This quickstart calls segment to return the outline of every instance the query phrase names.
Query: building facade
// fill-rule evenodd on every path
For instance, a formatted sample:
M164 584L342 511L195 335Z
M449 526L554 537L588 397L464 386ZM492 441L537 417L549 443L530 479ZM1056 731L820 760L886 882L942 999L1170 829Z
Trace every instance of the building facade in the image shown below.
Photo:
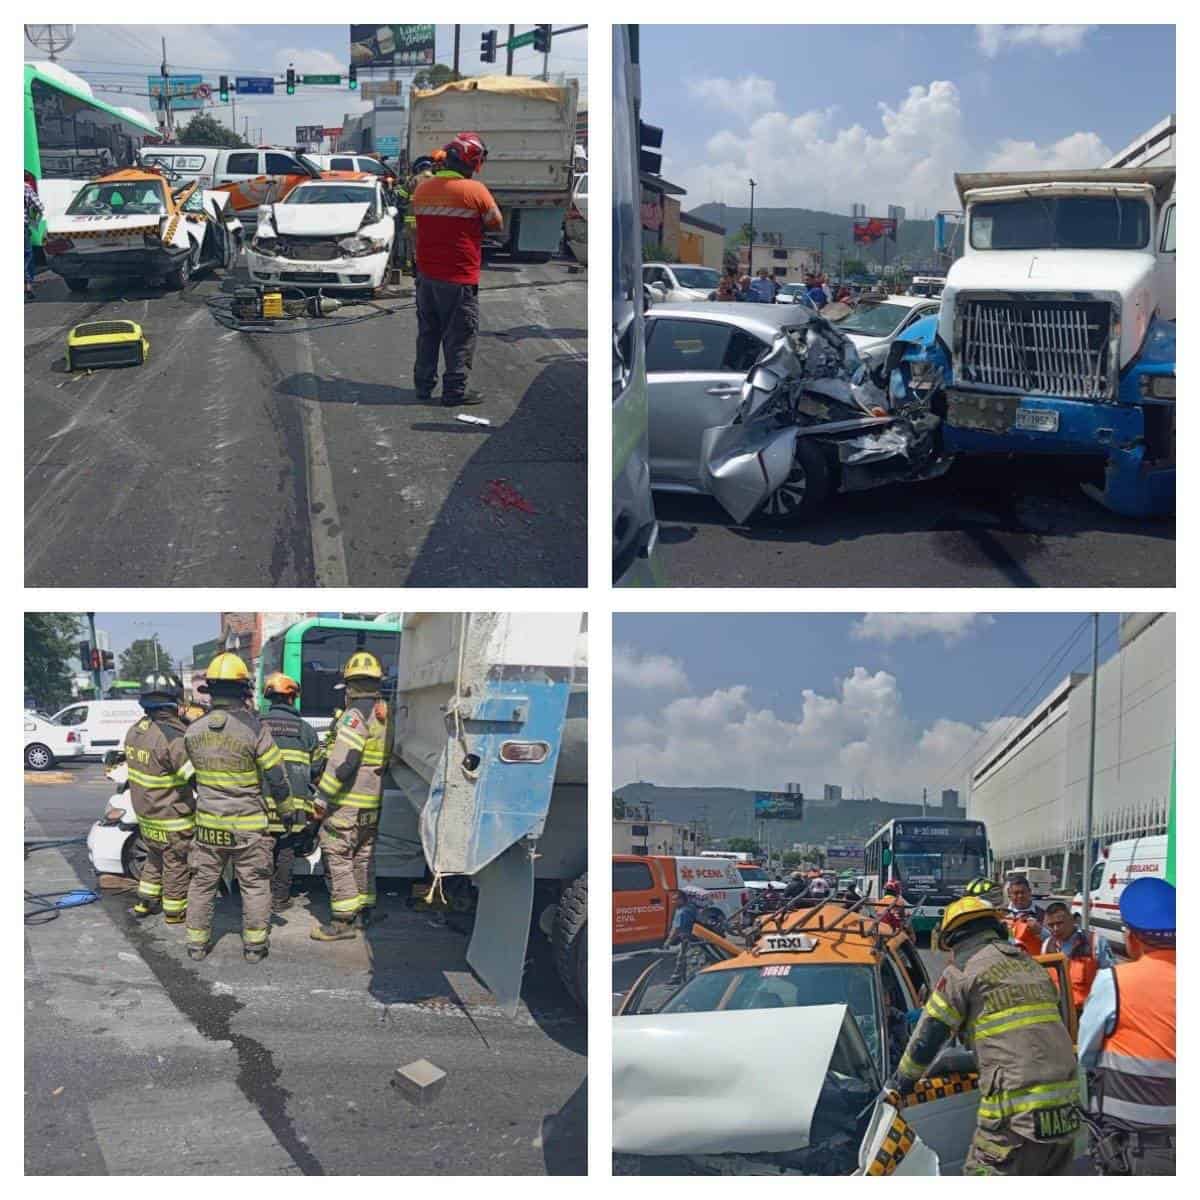
M680 262L694 264L721 270L724 262L725 232L724 227L681 212L678 256Z
M994 744L972 770L967 816L986 822L998 872L1017 865L1049 867L1062 887L1075 890L1081 882L1090 743L1091 674L1071 674L1028 715ZM1124 838L1162 833L1166 830L1175 744L1175 615L1168 613L1124 614L1119 627L1119 650L1100 666L1097 699L1093 817L1093 852Z
M752 257L749 247L744 244L738 247L739 274L748 274L752 265L754 275L764 266L778 284L805 282L806 277L818 269L820 255L817 249L809 247L786 247L767 240L754 243Z
M1109 160L1102 165L1107 168L1146 166L1174 166L1176 162L1176 117L1172 112L1135 139Z
M665 821L649 820L641 818L615 818L613 822L613 853L641 855L653 854L670 855L694 855L702 848L704 840L696 826Z

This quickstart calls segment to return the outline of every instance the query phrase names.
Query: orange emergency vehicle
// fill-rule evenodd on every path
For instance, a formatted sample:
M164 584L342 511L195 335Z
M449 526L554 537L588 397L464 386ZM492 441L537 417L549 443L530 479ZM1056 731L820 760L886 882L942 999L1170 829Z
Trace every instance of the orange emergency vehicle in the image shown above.
M674 894L681 889L703 891L705 898L700 915L707 925L720 927L749 903L749 891L744 885L734 863L727 859L660 855L613 855L613 943L615 948L626 951L660 945L665 941L674 913Z

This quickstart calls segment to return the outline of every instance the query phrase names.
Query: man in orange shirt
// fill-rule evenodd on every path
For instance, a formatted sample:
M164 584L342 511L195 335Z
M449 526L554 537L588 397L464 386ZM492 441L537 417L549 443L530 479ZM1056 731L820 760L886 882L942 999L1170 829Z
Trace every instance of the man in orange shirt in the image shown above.
M487 157L487 149L477 133L459 133L445 148L445 162L413 192L411 207L417 234L416 254L418 335L413 384L419 401L431 401L437 381L439 350L444 358L442 405L450 407L479 403L481 396L466 393L467 378L472 366L479 321L478 288L484 230L498 230L504 225L498 206L488 189L474 177Z

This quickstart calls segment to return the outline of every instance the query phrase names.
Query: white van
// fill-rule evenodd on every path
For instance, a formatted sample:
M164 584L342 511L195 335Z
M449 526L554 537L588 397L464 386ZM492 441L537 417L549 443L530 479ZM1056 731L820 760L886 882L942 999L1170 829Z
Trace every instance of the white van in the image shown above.
M168 145L145 147L140 153L140 160L145 165L160 164L184 179L197 178L205 188L246 181L265 176L278 177L293 176L321 177L321 166L308 156L281 149L263 148L231 148Z
M390 179L395 177L395 172L376 158L366 155L349 152L328 154L306 154L305 158L316 163L324 170L358 172L364 172Z
M1143 877L1165 878L1167 850L1167 835L1156 835L1114 842L1101 852L1101 856L1093 865L1090 883L1090 921L1096 931L1122 953L1126 950L1123 925L1119 911L1119 900L1126 884ZM1073 912L1082 913L1082 896L1077 894L1072 903Z
M78 733L83 743L82 755L102 757L107 750L120 748L130 727L145 714L137 700L102 700L98 701L81 701L63 708L51 718L54 723L72 729Z

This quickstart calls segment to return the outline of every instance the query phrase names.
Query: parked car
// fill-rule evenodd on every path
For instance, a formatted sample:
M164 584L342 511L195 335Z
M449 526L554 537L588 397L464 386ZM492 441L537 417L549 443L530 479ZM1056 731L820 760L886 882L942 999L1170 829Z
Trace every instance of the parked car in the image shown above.
M325 172L339 172L362 173L379 177L387 185L396 180L396 172L378 159L369 155L345 152L329 154L306 154L302 156L305 161L315 162Z
M879 299L863 300L847 315L837 322L839 328L855 345L862 359L869 362L880 361L885 357L892 342L924 317L936 315L940 308L940 300L923 296L905 296L897 295Z
M799 304L815 311L815 306L808 294L808 289L804 283L786 283L780 287L775 297L775 304Z
M775 1174L845 1175L862 1173L878 1130L881 1085L896 1067L907 1042L912 1014L927 1001L932 982L908 933L892 931L861 910L832 902L759 920L750 951L702 929L691 976L680 985L670 981L675 961L661 958L646 969L621 1001L613 1029L613 1172L621 1174ZM904 1108L902 1116L924 1148L920 1174L959 1174L976 1127L978 1091L973 1088L923 1099ZM928 1077L975 1071L974 1054L956 1041L942 1050ZM1062 955L1039 958L1058 981L1062 1017L1074 1037L1076 1021Z
M61 276L72 292L85 292L93 278L141 279L151 283L164 281L173 288L182 288L196 271L212 267L232 268L241 246L242 226L226 194L202 188L196 180L181 182L153 169L131 168L113 172L85 183L62 215L49 219L43 247L48 267Z
M121 746L130 727L145 714L137 700L89 700L76 702L61 709L51 719L58 725L74 729L80 737L84 755L99 757Z
M649 287L657 302L682 302L710 299L720 282L720 272L713 268L684 264L652 263L643 264L643 282Z
M27 711L24 714L25 739L23 753L25 770L42 771L52 770L59 760L77 758L84 754L83 740L77 730L63 727L52 717Z
M387 204L379 179L365 178L358 180L315 180L300 184L279 201L262 207L256 232L245 252L250 278L259 283L361 290L369 293L384 283L394 241L396 209Z

